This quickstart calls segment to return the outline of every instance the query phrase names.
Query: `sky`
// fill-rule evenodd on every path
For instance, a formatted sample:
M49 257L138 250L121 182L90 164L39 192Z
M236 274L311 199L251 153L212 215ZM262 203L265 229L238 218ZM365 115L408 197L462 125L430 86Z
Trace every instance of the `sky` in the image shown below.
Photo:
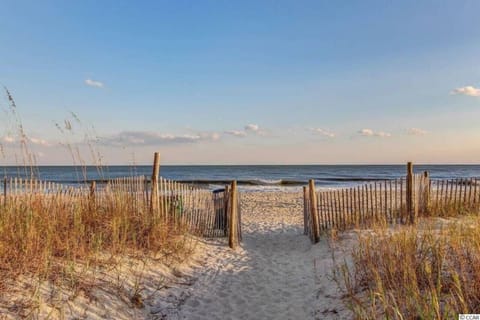
M15 102L14 108L4 89L0 97L0 165L21 163L23 140L38 164L72 164L76 162L112 164L150 164L154 151L160 151L163 164L319 164L448 163L480 163L480 1L289 1L40 1L3 0L0 12L0 84L8 89Z

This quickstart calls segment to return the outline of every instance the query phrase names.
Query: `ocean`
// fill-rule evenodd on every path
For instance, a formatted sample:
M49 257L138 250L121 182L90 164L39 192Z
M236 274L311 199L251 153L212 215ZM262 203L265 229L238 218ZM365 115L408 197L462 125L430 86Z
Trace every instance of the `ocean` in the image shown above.
M276 190L290 188L299 188L307 183L309 179L314 179L318 188L331 188L348 187L371 181L399 178L406 175L406 165L214 165L204 166L196 165L182 166L166 165L160 167L160 175L166 178L184 182L201 184L211 188L221 186L233 180L237 180L238 185L245 190ZM34 176L44 180L74 185L80 183L92 181L101 182L112 178L139 175L151 176L152 166L107 166L99 168L94 166L81 167L69 166L42 166L31 168L9 166L0 168L0 176L7 177L29 177L32 169ZM480 177L480 165L414 165L414 172L428 171L433 179L467 178Z

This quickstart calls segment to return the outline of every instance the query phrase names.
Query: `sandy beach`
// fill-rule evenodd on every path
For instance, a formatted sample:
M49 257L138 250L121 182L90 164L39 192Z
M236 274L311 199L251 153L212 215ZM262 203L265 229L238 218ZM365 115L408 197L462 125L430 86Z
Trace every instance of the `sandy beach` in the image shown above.
M216 241L206 241L203 256L204 266L199 272L198 279L189 290L188 297L178 311L177 319L344 319L350 317L343 305L336 284L332 279L332 255L327 239L322 239L321 243L313 246L307 236L303 236L303 203L300 193L280 192L242 193L243 242L242 247L233 252Z

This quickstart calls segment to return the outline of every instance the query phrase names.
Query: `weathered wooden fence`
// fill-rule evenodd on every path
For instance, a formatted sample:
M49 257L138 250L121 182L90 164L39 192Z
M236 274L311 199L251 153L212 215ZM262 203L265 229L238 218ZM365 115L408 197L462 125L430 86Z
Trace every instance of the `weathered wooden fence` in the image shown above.
M233 248L237 246L241 240L241 215L239 194L234 180L230 186L213 191L193 185L181 183L158 176L158 166L154 165L153 174L151 180L144 176L126 177L116 178L103 183L90 182L89 184L69 185L35 179L9 178L4 178L2 200L3 205L24 205L26 201L60 201L66 203L74 201L80 201L101 211L102 207L121 205L127 205L131 208L130 212L149 212L150 218L167 224L185 227L189 233L204 237L229 237L229 245ZM121 197L122 201L115 201Z
M455 178L457 179L432 180L429 189L430 191L428 195L428 210L427 214L437 215L441 216L446 215L451 215L452 211L458 213L476 211L480 210L480 180L477 178Z
M480 187L476 179L431 180L428 173L413 174L413 166L409 163L407 167L407 174L405 178L377 181L349 188L329 190L316 191L314 181L310 181L309 186L303 188L304 206L304 233L310 236L311 240L315 243L319 241L320 234L330 229L345 230L356 228L366 228L378 224L415 224L418 216L435 215L439 216L448 214L452 211L478 209L480 204Z

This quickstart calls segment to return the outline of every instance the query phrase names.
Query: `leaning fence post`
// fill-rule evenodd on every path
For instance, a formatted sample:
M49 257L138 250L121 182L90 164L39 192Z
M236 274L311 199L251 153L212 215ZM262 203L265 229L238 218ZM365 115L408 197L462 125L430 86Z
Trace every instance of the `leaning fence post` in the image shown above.
M318 217L317 210L317 201L315 189L315 183L313 179L312 179L310 180L309 181L309 186L310 208L310 212L312 224L313 240L314 243L318 243L320 238L319 229Z
M237 230L237 182L233 181L231 185L230 198L230 208L229 231L229 247L233 249L235 249L238 243Z
M152 173L151 184L151 185L150 208L152 213L158 209L158 180L159 174L160 156L159 152L155 152L154 155L154 160Z
M304 234L307 235L308 233L308 225L307 227L308 222L307 209L308 211L307 204L307 187L305 186L303 186L303 194L304 206L303 210L304 216Z
M228 233L229 223L229 207L230 193L229 186L227 185L225 185L224 198L224 234L226 237Z
M416 222L415 212L414 208L413 185L413 166L412 162L408 162L407 165L406 189L406 201L407 213L409 217L409 223L411 224L415 224Z

